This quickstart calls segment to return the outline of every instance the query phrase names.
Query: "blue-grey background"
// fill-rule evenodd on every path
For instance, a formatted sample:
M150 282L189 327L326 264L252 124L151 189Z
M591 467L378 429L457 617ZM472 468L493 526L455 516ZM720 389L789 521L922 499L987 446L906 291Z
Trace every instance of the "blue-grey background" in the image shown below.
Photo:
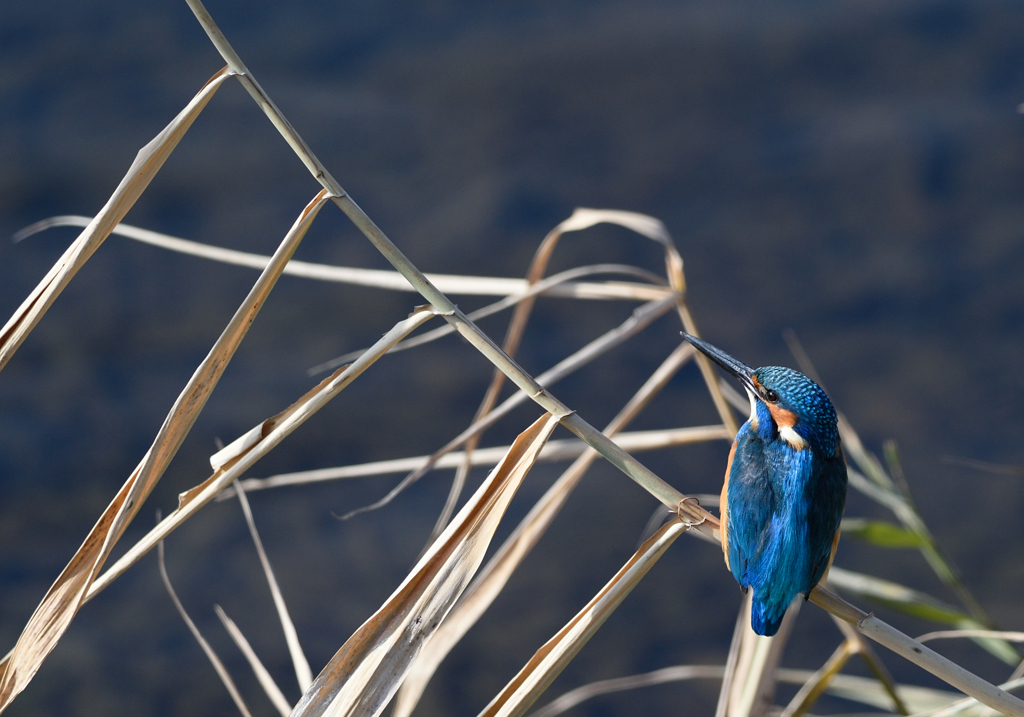
M753 365L794 364L781 335L789 327L799 334L836 403L875 451L895 438L923 514L979 599L1004 628L1021 629L1024 537L1022 476L974 471L943 460L946 455L1020 466L1024 381L1024 118L1024 5L1007 0L584 2L211 2L208 7L259 80L342 184L421 269L519 277L544 233L578 206L629 209L662 218L684 254L692 308L705 337ZM0 650L13 645L26 618L145 451L172 402L256 277L255 272L174 255L114 237L101 246L0 375ZM11 0L0 5L0 238L51 214L91 214L101 207L140 148L167 123L222 64L183 2ZM397 479L379 478L252 495L253 510L315 672L410 568L442 504L450 474L425 479L384 511L342 523L330 517L380 497ZM445 663L419 714L473 715L631 554L655 501L616 471L598 465L493 609ZM171 606L150 556L84 610L9 715L212 715L232 712L230 700ZM229 441L309 389L305 368L370 343L419 301L413 296L283 278L176 459L122 544L130 544L186 489L205 478L216 437ZM318 187L239 85L229 82L219 92L125 221L212 244L268 254ZM469 422L490 375L487 363L463 342L450 340L384 360L258 465L254 475L429 453ZM740 596L713 547L682 538L552 688L551 696L586 682L680 663L722 663ZM237 621L289 695L298 697L283 641L237 503L214 504L167 542L169 569L185 605L224 657L256 714L273 714L212 612L217 602ZM595 425L604 424L678 341L677 320L667 318L553 391ZM628 315L630 305L550 299L539 303L520 358L536 374ZM0 240L0 320L11 314L76 234L62 228L17 245ZM622 715L675 711L710 715L717 686L691 682L595 700L575 714ZM565 237L552 269L610 260L661 268L656 245L613 228ZM336 209L328 205L298 252L305 260L379 268L387 265ZM685 492L717 492L728 449L722 443L640 456L645 463ZM915 552L874 550L847 539L836 564L904 582L953 602ZM690 366L634 426L648 428L714 422L714 412ZM784 663L814 669L841 639L820 609L805 609ZM945 644L941 649L993 681L1010 670L973 646ZM546 466L533 472L511 511L516 520L558 473ZM528 406L488 434L487 444L509 440L538 414ZM886 653L899 679L936 685L929 676ZM879 611L913 635L935 626ZM847 514L885 516L852 494ZM506 317L482 323L498 339ZM817 711L860 711L837 701Z

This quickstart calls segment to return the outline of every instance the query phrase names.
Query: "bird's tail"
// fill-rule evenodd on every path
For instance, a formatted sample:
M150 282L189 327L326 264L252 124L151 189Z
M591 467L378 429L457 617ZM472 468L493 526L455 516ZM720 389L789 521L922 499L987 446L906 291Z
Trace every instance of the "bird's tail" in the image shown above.
M764 636L774 636L778 631L785 615L788 604L780 605L770 602L764 602L755 595L752 602L751 617L751 626L755 633Z

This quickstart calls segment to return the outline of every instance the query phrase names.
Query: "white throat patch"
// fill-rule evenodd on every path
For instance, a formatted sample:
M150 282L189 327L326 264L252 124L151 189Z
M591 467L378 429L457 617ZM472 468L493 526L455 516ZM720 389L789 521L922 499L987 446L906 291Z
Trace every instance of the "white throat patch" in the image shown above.
M782 439L798 450L802 450L808 447L806 440L802 437L790 426L779 426L779 433Z
M752 428L756 430L758 427L759 423L757 415L757 402L758 400L753 392L751 392L749 388L744 387L750 401L750 411L749 422Z

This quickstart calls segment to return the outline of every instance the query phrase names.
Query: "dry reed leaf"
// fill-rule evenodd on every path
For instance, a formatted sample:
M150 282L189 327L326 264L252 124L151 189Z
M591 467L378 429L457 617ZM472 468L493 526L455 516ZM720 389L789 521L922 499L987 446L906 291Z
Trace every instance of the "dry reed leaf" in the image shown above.
M177 611L209 660L231 696L237 707L244 717L252 717L236 686L223 664L210 645L203 637L197 627L188 615L173 588L167 572L164 557L164 546L162 541L159 545L158 556L159 569L165 588L170 596Z
M147 453L102 515L68 565L57 579L29 620L7 661L0 684L0 712L4 709L30 681L45 658L54 647L80 607L89 588L113 547L163 474L205 404L234 353L317 213L329 197L322 189L300 215L276 251L272 259L173 405Z
M735 679L743 639L749 623L748 612L752 595L749 591L744 595L742 608L738 611L731 640L726 662L723 669L723 676L719 689L719 694L716 706L715 717L725 717L730 701L730 697Z
M210 79L193 99L158 135L141 149L124 177L104 206L63 254L0 330L0 370L4 367L10 358L77 272L98 248L134 204L199 114L223 82L233 74L225 67ZM7 702L6 690L0 686L0 711Z
M996 710L983 706L975 698L967 698L958 700L943 708L930 713L927 717L949 717L969 711L978 717L994 717L1000 713ZM1024 685L1024 678L1017 677L999 685L1001 689L1008 690L1017 689Z
M699 679L719 680L723 677L724 667L711 665L678 665L642 674L593 682L565 693L535 712L531 713L531 717L554 717L565 712L579 704L594 697L671 682Z
M601 223L610 223L622 226L660 243L664 245L671 243L671 238L663 222L651 216L634 212L615 210L583 208L576 208L571 216L559 224L552 232L562 233L586 229Z
M300 644L297 633L270 563L259 536L245 491L235 481L236 492L268 583L292 660L300 690L304 693L312 683L311 669Z
M825 663L804 683L778 717L802 717L814 704L825 691L830 683L839 673L848 661L857 651L857 645L849 640L844 640Z
M689 525L677 519L666 524L640 548L609 582L577 615L537 652L527 664L491 702L478 717L512 717L524 714L636 585L677 537L687 530Z
M917 641L922 643L930 640L939 639L970 638L983 637L996 638L1012 642L1024 642L1024 632L1016 631L984 630L958 630L938 631L927 633L916 638Z
M517 438L505 459L497 466L384 605L349 638L316 679L293 712L294 717L317 715L378 715L397 690L413 660L447 614L480 565L504 511L561 417L546 413Z
M544 534L576 486L599 455L589 447L551 486L535 504L475 579L426 647L421 652L403 683L396 700L393 717L409 717L429 681L443 660L494 601L512 574ZM674 350L606 427L604 432L624 445L622 438L626 435L617 433L632 421L661 390L676 373L696 353L685 341ZM717 431L724 432L724 427L716 427Z
M873 678L839 674L834 676L825 691L832 695L887 711L892 708L892 699L882 684ZM902 684L897 686L900 698L912 713L926 712L947 705L958 697L958 693L911 685ZM794 684L804 684L814 675L810 671L780 668L777 674L778 681Z
M301 398L288 409L259 425L269 430L262 440L231 460L198 486L180 495L178 509L169 515L133 546L93 583L86 598L91 599L142 557L160 541L176 529L277 445L288 435L314 414L388 351L390 347L435 315L430 308L422 308L387 332L367 353L350 366L339 370Z
M179 511L205 492L212 485L222 485L228 472L238 476L238 467L244 457L264 454L271 447L268 439L273 434L274 429L286 423L296 415L311 416L310 406L328 394L333 395L354 378L351 364L339 368L308 391L285 410L265 420L210 456L209 460L214 472L206 481L179 494ZM423 315L422 320L430 319L430 315ZM251 461L243 461L247 465L251 465ZM253 451L258 445L261 450Z
M288 717L291 712L292 707L287 700L248 642L244 635L234 622L230 619L219 605L215 605L214 610L232 639L246 658L258 681L274 706L283 717Z
M716 714L731 717L761 717L771 705L775 687L774 676L783 650L803 601L795 600L788 610L778 633L773 637L758 636L750 627L751 595L748 591L738 615L736 628L739 633L734 635L727 664L729 668L721 690Z
M621 274L645 279L651 282L662 298L672 294L672 290L662 286L662 280L650 272L633 266L620 264L596 264L576 267L553 275L530 285L527 291L507 297L470 313L466 317L473 321L492 315L511 307L517 306L512 321L516 321L524 305L531 305L533 297L543 294L555 297L553 291L558 290L583 287L572 281L593 274ZM393 352L405 350L434 341L455 331L451 325L446 325L405 341L394 348ZM358 356L363 350L357 350L310 368L307 372L312 375L335 367ZM616 298L642 300L655 295L646 289ZM615 284L619 288L629 286L651 288L649 284ZM611 282L599 285L608 286Z
M678 665L664 668L648 673L604 680L588 684L565 693L535 712L531 713L531 717L554 717L593 697L676 681L700 679L720 680L726 670L722 666L708 665ZM856 702L886 710L892 703L884 689L874 679L840 674L835 676L826 689L828 693ZM958 697L957 693L910 685L898 685L899 693L915 713L928 712L948 705ZM807 670L780 668L777 673L777 681L793 684L804 684L816 674Z
M408 472L418 468L431 457L426 455L413 457L274 475L266 478L251 478L238 481L246 492L327 481L349 479ZM655 450L708 441L732 439L724 427L716 425L619 433L614 436L617 444L631 453ZM542 462L557 462L575 459L590 448L580 439L548 440L538 459ZM470 457L472 466L494 466L508 451L509 445L477 449ZM456 468L466 457L465 452L455 451L442 456L434 465L434 469ZM234 497L234 487L224 490L217 498L218 502ZM708 505L707 501L702 500L702 505Z
M599 264L578 267L564 271L531 285L526 292L507 297L470 313L466 317L473 321L492 315L515 305L515 315L519 314L523 306L531 303L538 294L549 294L552 290L574 286L579 288L580 284L573 284L572 280L584 276L596 274L619 273L646 278L657 282L659 278L643 270L628 265L616 264ZM432 342L455 332L455 328L449 324L440 327L401 342L392 349L392 353L406 350ZM358 357L364 349L360 349L329 360L307 370L308 375L317 374ZM639 300L651 292L642 291L628 298ZM658 288L667 296L671 290Z
M126 224L118 224L110 233L168 250L233 265L257 269L265 268L270 256L227 249L184 239ZM320 264L296 260L289 263L284 273L302 278L407 292L416 291L402 275L395 271L376 270ZM547 295L583 299L626 299L647 301L662 298L671 290L666 287L628 282L567 282L545 289ZM514 278L437 274L427 273L426 277L440 290L447 294L485 296L516 296L526 293L530 287L526 280ZM94 219L78 215L63 215L49 218L35 223L19 232L15 237L19 240L50 228L65 226L88 226Z

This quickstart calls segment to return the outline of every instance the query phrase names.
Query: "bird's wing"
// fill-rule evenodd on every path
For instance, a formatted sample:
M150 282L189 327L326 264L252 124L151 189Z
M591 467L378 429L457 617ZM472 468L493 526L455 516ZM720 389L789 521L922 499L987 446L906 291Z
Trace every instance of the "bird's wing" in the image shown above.
M727 473L728 478L724 493L726 498L728 519L727 528L727 543L728 564L737 581L744 587L750 586L749 572L759 564L767 529L776 505L776 494L770 482L765 457L763 441L745 424L737 436L736 444Z
M837 450L836 455L819 461L816 478L810 486L812 510L808 513L808 543L811 549L811 570L810 581L804 592L805 596L818 583L831 563L838 540L838 533L845 503L847 488L847 468L841 451Z

